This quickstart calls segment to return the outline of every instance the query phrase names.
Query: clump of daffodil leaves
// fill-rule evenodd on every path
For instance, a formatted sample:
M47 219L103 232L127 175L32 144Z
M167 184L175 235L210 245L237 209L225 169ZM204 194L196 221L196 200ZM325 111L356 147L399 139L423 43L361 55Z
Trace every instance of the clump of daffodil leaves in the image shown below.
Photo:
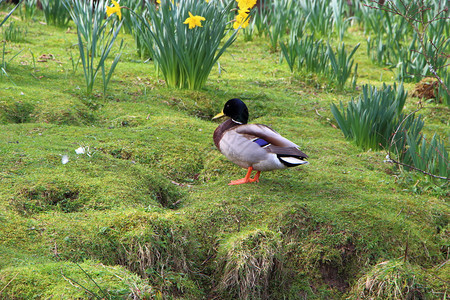
M115 13L121 19L120 5L115 1L113 1L114 7L106 7L106 0L95 0L78 1L64 0L63 4L67 9L77 27L78 45L86 83L86 90L87 94L92 94L95 80L99 72L101 72L103 83L103 95L105 96L109 81L120 58L123 44L123 39L119 46L118 52L110 66L109 71L106 70L105 63L111 51L122 25L115 17L105 17Z
M256 0L230 0L227 4L223 4L227 1L213 0L157 0L156 4L146 0L144 11L131 13L136 32L140 32L144 36L144 40L157 67L161 72L168 87L195 89L199 89L203 87L214 65L229 46L235 41L238 29L245 27L248 22L248 12L256 4ZM229 20L230 13L237 3L240 11L234 20ZM108 10L108 14L120 13L120 6L118 12L115 5ZM222 43L223 39L228 36L227 40Z

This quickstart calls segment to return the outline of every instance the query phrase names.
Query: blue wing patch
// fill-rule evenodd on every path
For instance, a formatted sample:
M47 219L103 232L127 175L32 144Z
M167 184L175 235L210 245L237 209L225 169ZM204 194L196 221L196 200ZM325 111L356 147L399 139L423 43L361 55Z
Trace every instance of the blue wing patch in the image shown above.
M271 144L265 140L261 138L257 138L252 141L256 143L261 147L265 147Z

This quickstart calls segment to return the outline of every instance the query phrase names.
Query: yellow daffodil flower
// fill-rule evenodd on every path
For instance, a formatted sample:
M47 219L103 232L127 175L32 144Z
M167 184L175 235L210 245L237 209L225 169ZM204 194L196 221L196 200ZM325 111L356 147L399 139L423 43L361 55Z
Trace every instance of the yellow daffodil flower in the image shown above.
M200 16L194 16L190 11L189 13L189 18L186 19L184 23L185 24L189 24L189 29L192 29L196 27L196 26L201 27L202 27L201 22L206 20L204 17Z
M106 6L106 12L108 17L115 13L116 13L119 18L120 21L122 16L120 8L121 10L121 8L118 2L114 0L111 0L113 5L115 5L112 7Z
M257 0L236 0L237 3L238 1L238 7L241 9L250 9L256 5Z
M235 22L233 23L233 27L234 29L238 29L239 27L244 28L248 26L249 24L249 20L248 15L249 11L246 7L245 9L239 9L238 11L238 15L236 15Z
M238 11L238 15L242 15L241 16L246 18L248 15L250 11L248 8L243 8L245 9L239 9Z

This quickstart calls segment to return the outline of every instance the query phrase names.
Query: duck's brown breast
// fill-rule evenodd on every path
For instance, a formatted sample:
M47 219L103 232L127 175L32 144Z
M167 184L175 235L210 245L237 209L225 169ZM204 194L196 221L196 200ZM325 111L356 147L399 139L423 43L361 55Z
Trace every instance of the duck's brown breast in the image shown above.
M228 130L234 127L240 125L230 119L228 119L218 126L214 132L213 136L213 140L215 145L219 150L220 152L220 141L224 133Z

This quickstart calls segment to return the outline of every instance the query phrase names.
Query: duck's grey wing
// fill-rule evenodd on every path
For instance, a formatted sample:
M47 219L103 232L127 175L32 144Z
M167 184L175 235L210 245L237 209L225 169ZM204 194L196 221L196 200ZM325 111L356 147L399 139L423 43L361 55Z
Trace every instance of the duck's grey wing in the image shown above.
M268 142L269 145L265 147L267 151L283 156L291 156L303 158L309 158L306 154L299 150L299 146L294 143L281 135L271 128L265 125L259 124L246 124L240 126L236 128L236 133L244 134L252 137L251 139L258 138Z

